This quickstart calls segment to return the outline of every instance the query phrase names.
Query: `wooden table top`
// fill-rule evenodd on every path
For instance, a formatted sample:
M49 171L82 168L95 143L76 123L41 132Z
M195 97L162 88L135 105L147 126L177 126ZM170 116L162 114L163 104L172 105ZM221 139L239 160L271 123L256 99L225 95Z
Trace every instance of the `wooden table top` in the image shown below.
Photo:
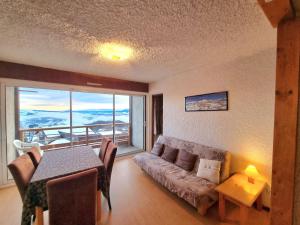
M45 151L41 160L31 180L31 183L40 181L47 180L63 176L90 169L104 167L103 163L95 153L90 146L79 146L81 147L76 147L64 149L57 150Z
M242 174L235 174L223 183L219 185L215 188L215 190L221 193L246 206L251 207L253 204L257 199L264 189L266 184L265 182L256 179L254 184L248 182L248 178L246 175Z

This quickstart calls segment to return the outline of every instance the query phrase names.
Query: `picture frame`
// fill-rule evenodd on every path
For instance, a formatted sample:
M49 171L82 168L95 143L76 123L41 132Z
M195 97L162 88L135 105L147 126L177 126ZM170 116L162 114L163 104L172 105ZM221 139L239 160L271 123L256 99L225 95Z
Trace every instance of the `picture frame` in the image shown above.
M185 112L209 111L228 111L228 91L224 91L222 92L217 92L205 94L189 96L185 97Z

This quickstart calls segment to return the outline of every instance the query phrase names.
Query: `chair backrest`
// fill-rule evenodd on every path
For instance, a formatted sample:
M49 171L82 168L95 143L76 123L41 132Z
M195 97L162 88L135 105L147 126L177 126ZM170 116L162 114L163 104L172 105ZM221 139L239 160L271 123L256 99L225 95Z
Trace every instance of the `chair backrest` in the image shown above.
M99 156L102 161L104 162L104 160L107 149L108 146L111 141L109 138L103 138L102 140L102 144L101 144Z
M35 148L37 147L32 147L27 153L30 157L35 167L36 168L37 168L39 163L41 159L41 154L39 150L40 149Z
M47 182L47 193L49 213L49 225L96 225L96 205L97 183L97 169L90 170L63 177L51 180Z
M29 156L25 154L12 161L8 166L8 167L14 179L22 199L23 202L25 194L25 193L30 182L32 176L35 170L35 168Z
M105 165L108 180L107 181L109 185L110 183L112 171L113 166L115 158L117 151L117 146L112 142L111 141L108 145L104 160L104 167Z

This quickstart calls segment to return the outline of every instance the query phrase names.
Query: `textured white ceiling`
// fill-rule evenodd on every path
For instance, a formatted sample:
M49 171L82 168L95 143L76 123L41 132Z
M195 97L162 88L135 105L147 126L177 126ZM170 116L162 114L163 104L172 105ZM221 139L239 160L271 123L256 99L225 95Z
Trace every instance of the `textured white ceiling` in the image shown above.
M9 61L46 67L139 81L150 82L156 81L165 77L185 73L192 70L199 70L199 77L202 69L228 63L237 59L253 55L271 48L275 48L276 40L276 30L272 28L255 0L63 0L0 0L0 60ZM127 62L120 63L114 63L101 59L96 50L99 44L112 41L129 45L135 49L135 57Z

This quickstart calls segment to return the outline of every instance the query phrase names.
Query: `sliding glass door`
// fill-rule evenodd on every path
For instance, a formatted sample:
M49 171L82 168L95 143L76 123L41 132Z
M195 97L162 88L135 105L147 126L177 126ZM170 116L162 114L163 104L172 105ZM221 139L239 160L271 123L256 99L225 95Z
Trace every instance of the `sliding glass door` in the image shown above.
M70 92L66 91L31 88L26 88L22 87L16 89L17 102L16 107L17 112L16 115L16 120L17 132L16 137L22 141L29 143L34 142L38 142L43 149L49 149L57 147L66 147L71 146L71 141L70 137L71 129L70 130L71 124L70 114L71 110L70 97Z
M1 93L1 106L0 110L1 114L1 130L0 134L2 138L1 148L2 164L2 182L0 179L0 185L9 182L11 176L7 170L6 165L20 155L16 145L16 141L20 141L26 143L39 143L41 150L55 150L72 146L91 145L97 153L104 137L111 138L118 146L118 155L123 155L145 150L145 96L141 96L71 91L36 88L5 86L7 85L2 84L0 89Z
M94 147L99 147L103 137L107 137L113 139L114 134L113 129L113 95L111 94L87 93L83 92L71 92L72 106L72 112L71 116L72 124L72 137L73 145L90 145Z
M14 102L7 107L14 114L6 113L16 116L10 118L7 123L14 123L14 128L11 136L24 142L30 143L37 142L43 150L64 148L72 146L89 145L95 148L99 148L104 137L112 139L119 147L118 154L125 154L141 150L145 148L145 109L145 96L139 96L121 95L98 93L55 90L22 87L14 88L7 88L7 93L12 96L6 102Z

